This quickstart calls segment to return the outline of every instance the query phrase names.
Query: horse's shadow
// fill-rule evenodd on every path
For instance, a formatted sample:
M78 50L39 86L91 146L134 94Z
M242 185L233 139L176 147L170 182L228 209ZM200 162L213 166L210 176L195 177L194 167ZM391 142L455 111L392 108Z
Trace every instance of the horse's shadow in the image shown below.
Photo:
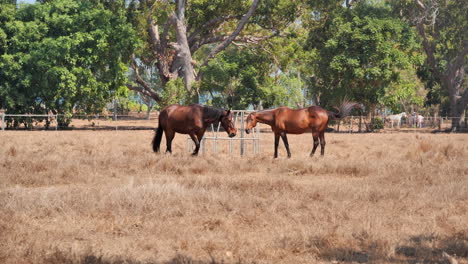
M365 241L365 245L361 245L360 249L341 247L334 247L328 243L314 243L318 250L316 253L320 259L331 262L348 263L412 263L445 264L450 263L443 255L444 252L453 257L461 263L466 263L468 260L468 231L463 231L450 236L446 236L442 237L431 234L424 234L411 237L395 249L393 254L389 254L385 249L385 243L378 241ZM46 258L45 263L57 264L59 263L82 264L189 264L239 264L256 263L239 260L231 261L226 261L222 259L216 259L212 256L210 260L197 260L185 255L177 254L170 260L161 262L155 261L144 261L144 262L129 258L121 257L110 259L104 257L96 254L88 254L78 257L58 251Z
M379 245L379 241L369 242L359 250L348 248L335 248L331 247L321 249L319 255L320 258L327 261L337 261L341 263L418 263L445 264L450 263L447 258L443 256L444 252L457 260L461 260L468 261L468 231L457 233L451 236L444 237L440 237L433 235L420 235L411 237L401 245L396 247L393 254L387 254L386 250L381 250L386 245Z
M180 254L176 254L174 257L167 261L140 261L130 258L120 257L110 260L99 255L91 254L84 255L78 258L70 256L62 252L58 251L45 259L45 263L56 264L60 264L64 263L71 264L228 264L226 263L235 264L254 264L257 262L245 262L241 260L224 262L224 260L215 259L212 255L210 260L197 260L185 255Z

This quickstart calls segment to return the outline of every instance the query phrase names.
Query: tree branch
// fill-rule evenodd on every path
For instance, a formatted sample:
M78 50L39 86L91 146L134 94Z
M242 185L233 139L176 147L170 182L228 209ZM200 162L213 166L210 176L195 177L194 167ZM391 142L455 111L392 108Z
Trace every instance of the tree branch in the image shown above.
M224 22L232 19L239 18L239 16L235 16L229 15L228 16L224 16L215 18L210 20L190 34L190 35L188 38L189 43L191 43L197 35L198 35L204 30L214 26L221 22Z
M165 54L165 51L167 47L167 37L169 30L170 26L173 22L174 18L173 15L170 17L169 17L165 24L162 34L160 38L161 47L160 48L160 54Z
M159 53L160 47L160 41L159 30L158 26L153 19L150 14L147 19L148 27L148 32L150 36L152 47L153 45L153 50L155 53Z
M414 0L414 2L418 5L424 10L426 10L426 8L424 4L419 0Z
M200 67L207 65L208 61L212 58L218 53L226 48L238 35L242 30L258 6L259 4L259 0L254 0L251 6L248 11L243 17L237 26L234 32L226 39L212 50L201 65Z
M126 85L129 90L131 90L136 91L144 95L153 99L158 102L159 102L162 100L158 93L154 92L156 91L150 90L151 91L146 90L139 86L133 86L129 84Z
M139 71L134 57L133 56L131 66L135 74L136 82L140 86L133 86L129 84L127 84L127 88L131 90L137 91L143 94L152 98L157 101L161 101L161 98L157 92L152 89L151 88L149 84L145 81L143 79L139 73Z
M463 41L463 47L455 57L456 58L452 59L448 66L447 72L448 78L453 79L456 77L457 73L461 67L463 67L465 63L465 59L464 59L468 53L468 41L464 40L466 41Z
M465 89L465 90L458 103L459 104L458 108L464 110L468 105L468 89Z
M359 1L360 0L346 0L346 3L345 4L347 8L351 8L355 3Z
M426 33L424 28L423 19L416 24L417 31L418 29L419 34L423 39L423 47L426 53L429 64L433 70L435 75L439 77L440 77L440 73L437 68L436 61L434 53L435 47L433 47L429 41L426 35Z
M264 41L272 38L276 36L279 36L284 37L282 34L281 36L279 31L275 31L274 33L268 36L263 37L251 36L240 36L236 37L235 41L238 43L236 46L241 46L239 42L241 42L245 44L258 44ZM222 35L218 36L212 36L201 39L191 46L190 50L193 53L203 46L203 45L215 43L226 40L229 36L230 35Z
M185 20L185 12L186 0L176 0L176 12L177 18L181 20Z
M173 14L168 20L164 26L164 30L162 34L162 40L160 37L159 30L158 26L150 14L147 18L148 32L150 37L150 41L153 51L153 53L157 59L156 64L158 68L160 77L163 82L168 80L170 75L169 69L169 65L168 58L165 53L167 48L167 41L166 37L168 33L170 26L174 19L175 14Z

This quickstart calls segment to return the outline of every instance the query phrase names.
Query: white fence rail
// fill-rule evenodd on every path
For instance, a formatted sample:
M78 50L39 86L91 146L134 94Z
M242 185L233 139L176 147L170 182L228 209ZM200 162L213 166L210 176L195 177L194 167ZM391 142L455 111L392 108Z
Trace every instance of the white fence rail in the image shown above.
M1 130L51 130L74 129L101 130L139 130L144 129L149 130L154 129L157 125L157 116L153 113L150 119L146 119L146 115L143 113L139 115L101 115L75 115L71 117L71 122L69 126L60 126L59 119L66 117L61 115L43 114L12 114L0 113L0 118L1 122L0 126ZM403 118L399 127L395 122L393 125L382 117L385 129L397 130L402 129L411 129L414 131L422 131L430 129L437 130L445 130L451 128L452 117L432 116L424 116L424 121L419 123L414 122L409 118ZM339 121L333 122L328 126L339 132L347 132L351 133L358 132L364 132L370 124L370 120L363 116L351 116ZM233 111L236 118L236 128L241 128L244 124L238 121L241 119L245 120L247 114L253 111L239 110ZM207 132L212 132L211 134L207 133L206 140L210 141L221 139L217 132L218 127L214 127ZM259 124L259 128L256 129L255 133L264 132L271 132L269 126ZM249 141L253 140L249 137L242 136L243 128L239 132L242 139ZM467 119L465 119L463 127L467 128ZM16 122L16 126L12 126L13 122ZM45 120L49 121L46 124Z
M58 115L36 114L9 114L1 113L1 128L3 132L6 128L6 120L9 116L10 117L14 119L16 117L17 119L22 118L28 117L30 118L41 117L45 117L49 120L54 120L56 125L55 126L55 130L58 130L58 124L57 119Z
M230 110L233 114L234 118L234 125L236 128L239 135L233 138L222 136L221 137L220 133L225 133L224 131L220 131L221 123L213 124L210 126L210 130L206 132L200 143L201 147L201 150L203 154L207 152L206 142L211 140L213 149L213 153L219 153L219 147L218 143L221 141L229 141L229 149L228 151L229 155L233 155L235 147L234 146L238 141L239 145L239 154L242 156L248 152L247 146L247 142L252 142L252 152L254 155L260 153L260 126L253 128L250 135L246 137L245 130L245 122L247 115L254 111L244 110ZM187 147L188 151L193 150L194 146L193 140L189 136L187 139Z

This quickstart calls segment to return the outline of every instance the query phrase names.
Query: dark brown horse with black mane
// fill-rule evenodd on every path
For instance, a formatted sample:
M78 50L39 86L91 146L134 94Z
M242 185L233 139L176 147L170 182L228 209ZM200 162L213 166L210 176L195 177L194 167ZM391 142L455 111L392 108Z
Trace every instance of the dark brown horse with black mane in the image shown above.
M341 119L348 115L353 108L361 108L360 104L347 102L343 102L339 108L337 113L327 111L320 107L316 106L312 106L307 108L297 109L291 109L287 107L281 107L274 109L255 112L248 115L246 127L246 133L250 133L250 130L257 125L257 122L264 123L270 125L275 135L275 143L274 158L278 158L278 151L279 139L281 136L286 148L288 157L291 157L291 154L286 134L301 134L311 130L313 135L314 145L310 155L313 156L319 144L319 140L320 138L321 151L321 155L324 156L325 146L325 141L324 134L330 119Z
M175 133L188 134L195 143L196 147L192 155L197 155L200 148L200 142L208 126L214 123L221 122L221 124L230 137L234 137L237 131L234 127L232 113L228 110L195 104L187 106L183 106L174 104L166 107L160 112L159 119L159 124L153 142L153 148L154 152L159 152L163 131L165 134L167 147L166 152L172 153L171 146Z

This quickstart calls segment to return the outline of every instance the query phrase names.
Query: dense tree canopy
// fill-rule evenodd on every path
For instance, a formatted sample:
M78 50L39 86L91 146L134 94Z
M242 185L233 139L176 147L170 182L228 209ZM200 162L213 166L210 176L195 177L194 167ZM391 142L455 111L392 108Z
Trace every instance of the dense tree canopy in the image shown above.
M463 118L468 100L467 82L464 74L468 47L466 38L467 12L462 1L416 0L333 0L329 1L319 0L298 1L290 0L235 0L231 1L187 0L164 1L154 0L41 0L33 4L16 4L11 1L0 1L0 108L10 113L97 113L116 96L126 97L129 90L134 90L129 98L160 109L168 104L200 102L223 107L260 109L280 106L301 107L312 104L330 107L345 97L365 104L368 113L374 113L376 108L407 112L423 106L435 109L449 109L458 118L452 125L457 128Z
M113 95L126 83L127 61L137 42L132 26L126 22L125 12L114 12L96 1L55 0L43 4L27 5L19 9L12 5L2 5L0 12L0 72L0 106L9 112L26 113L52 113L70 114L74 111L88 113L100 111Z
M200 70L221 52L231 45L240 43L253 46L259 45L263 42L280 35L287 26L297 18L300 4L295 1L285 0L223 1L199 0L193 1L177 0L172 2L158 1L140 1L134 0L129 3L128 11L131 18L145 44L141 49L135 51L135 60L132 66L135 70L139 63L143 63L149 66L154 64L157 68L161 86L165 88L167 83L180 77L184 79L184 87L189 95L194 95L195 102L200 94L198 82L202 81L204 71ZM135 84L128 85L129 89L135 90L147 95L158 101L162 99L160 92L152 88L136 75Z
M351 9L342 6L336 7L325 16L312 22L312 29L309 34L308 47L316 52L316 56L311 65L314 69L314 74L313 92L321 104L327 104L345 96L373 107L380 102L385 103L394 90L407 91L403 96L411 96L414 91L408 91L409 85L404 90L398 87L401 71L410 69L421 60L417 52L419 46L417 41L415 32L406 24L402 21L392 17L389 8L385 6L375 6L362 2ZM395 104L391 100L388 104ZM389 87L395 88L389 91Z
M466 109L468 105L468 92L467 81L465 75L465 67L467 63L468 49L468 41L467 37L468 27L468 10L466 7L466 1L416 0L400 0L391 2L394 8L395 14L414 26L417 30L422 39L422 46L427 58L426 63L426 67L431 73L422 77L432 86L436 83L441 87L448 96L450 104L450 115L454 117L452 127L454 130L460 126L461 122L464 118Z

